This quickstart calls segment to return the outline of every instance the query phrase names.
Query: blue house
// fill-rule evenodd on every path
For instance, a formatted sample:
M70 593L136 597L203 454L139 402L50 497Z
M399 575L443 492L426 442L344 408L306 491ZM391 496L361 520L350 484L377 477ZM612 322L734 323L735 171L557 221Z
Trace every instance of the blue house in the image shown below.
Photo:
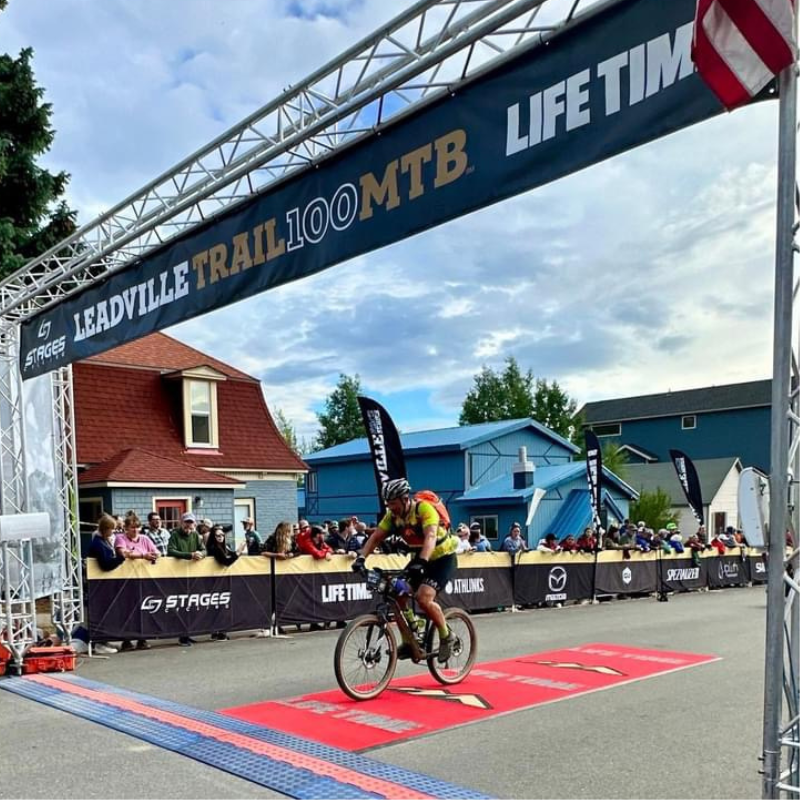
M513 522L520 522L529 544L535 545L546 532L579 533L591 518L585 463L572 461L579 450L567 440L530 418L526 418L402 434L401 438L409 479L414 489L432 489L444 499L454 523L478 521L495 547L504 537ZM306 478L306 509L308 520L336 519L354 514L369 524L375 524L379 510L373 467L367 439L358 439L303 457L310 470ZM610 472L603 471L603 504L611 519L626 518L629 502L637 493Z
M632 463L648 463L669 461L669 448L680 449L694 460L738 457L744 466L753 466L768 474L770 467L770 452L771 379L743 383L586 403L580 411L584 416L584 427L591 428L602 442L613 442L625 449Z

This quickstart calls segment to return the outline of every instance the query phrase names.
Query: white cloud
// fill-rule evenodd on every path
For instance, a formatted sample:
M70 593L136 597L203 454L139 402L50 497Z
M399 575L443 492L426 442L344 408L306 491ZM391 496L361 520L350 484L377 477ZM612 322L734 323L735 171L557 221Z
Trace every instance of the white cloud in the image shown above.
M579 401L762 378L770 373L777 103L769 102L713 119L537 190L316 275L176 327L170 333L261 378L271 407L281 408L303 436L314 433L315 413L342 373L360 375L365 392L391 394L419 390L429 399L406 429L455 423L464 395L483 364L498 368L509 354L539 376L557 380ZM86 223L387 21L400 7L377 0L296 0L289 2L194 0L12 0L0 26L0 52L33 45L35 73L54 109L55 144L45 163L73 174L68 196Z

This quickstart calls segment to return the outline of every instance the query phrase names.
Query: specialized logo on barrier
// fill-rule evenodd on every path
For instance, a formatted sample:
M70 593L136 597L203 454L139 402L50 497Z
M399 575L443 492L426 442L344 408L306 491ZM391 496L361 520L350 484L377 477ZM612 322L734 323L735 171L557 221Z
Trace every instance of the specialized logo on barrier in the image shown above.
M681 581L689 581L699 579L700 573L700 567L693 567L689 568L672 568L667 570L666 582Z
M630 584L632 580L632 572L629 567L625 567L622 572L622 581L626 586Z
M28 351L25 356L23 367L23 371L27 371L33 367L42 365L51 360L57 359L64 353L66 346L66 336L63 335L50 342L51 326L51 321L45 320L40 325L37 332L37 339L39 343Z
M726 579L739 579L739 566L736 562L732 563L721 562L718 566L718 576L720 580Z
M445 587L445 593L451 594L484 593L484 578L480 577L476 578L457 578L449 581Z
M755 564L755 572L762 575L766 573L766 566L763 561L757 561Z
M555 602L561 601L567 599L567 595L565 591L568 576L565 568L561 566L556 566L551 568L548 577L548 585L551 592L545 596L545 600Z
M231 592L215 592L211 593L177 594L164 596L148 596L144 598L139 609L153 615L163 609L165 613L172 611L186 611L207 609L230 608Z
M469 707L489 710L494 707L478 694L464 693L455 693L451 690L447 689L431 689L397 686L399 687L392 687L392 691L402 692L409 695L431 699L443 700L449 702L459 703Z

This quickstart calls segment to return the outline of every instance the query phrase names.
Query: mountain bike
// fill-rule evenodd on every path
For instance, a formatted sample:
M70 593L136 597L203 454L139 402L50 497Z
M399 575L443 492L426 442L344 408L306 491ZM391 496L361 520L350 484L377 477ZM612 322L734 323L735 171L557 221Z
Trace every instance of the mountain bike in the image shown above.
M393 571L374 568L362 570L367 588L377 600L375 611L355 618L343 630L337 642L334 657L334 668L337 681L343 692L355 701L374 699L386 688L394 675L398 658L398 644L391 625L396 625L403 641L409 645L413 663L417 664L424 661L433 677L442 684L458 684L469 674L477 655L477 634L471 618L466 611L458 608L451 608L444 611L446 621L455 638L450 657L445 663L438 662L439 632L430 619L425 620L424 631L413 631L402 611L402 604L410 602L415 610L412 590L403 571Z

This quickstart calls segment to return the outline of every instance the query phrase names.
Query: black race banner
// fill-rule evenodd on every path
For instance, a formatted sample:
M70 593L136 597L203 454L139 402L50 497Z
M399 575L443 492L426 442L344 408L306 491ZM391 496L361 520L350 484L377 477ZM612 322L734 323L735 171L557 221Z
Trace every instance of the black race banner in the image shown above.
M747 558L743 559L738 555L726 555L724 556L715 556L704 559L708 562L707 569L707 585L711 588L721 588L727 586L742 586L748 581L747 564Z
M638 552L632 553L630 559L624 559L622 552L612 551L606 551L598 555L596 586L597 595L610 594L632 594L651 593L658 590L658 554L654 553L643 554Z
M767 567L766 558L763 552L758 554L750 554L747 558L747 573L748 579L753 583L765 583L767 580Z
M695 0L623 0L594 9L578 22L553 35L546 46L532 46L416 112L388 124L348 148L318 160L273 189L242 202L86 290L22 323L20 358L23 378L28 378L306 276L551 181L720 113L723 107L694 71L690 53Z
M509 554L504 553L469 553L459 556L458 561L459 565L454 577L437 597L443 607L457 606L470 612L482 610L509 608L514 604Z
M382 514L385 508L383 497L383 487L390 480L407 477L405 461L399 434L390 416L383 406L373 399L358 395L357 399L362 416L372 457L378 497Z
M515 569L514 594L514 602L520 605L553 604L592 598L592 578L594 570L594 557L589 555L575 554L567 556L549 555L545 553L533 552L523 554L518 561Z
M683 592L700 589L706 587L709 559L705 558L692 559L692 557L667 557L662 558L661 580L665 591Z
M144 561L128 561L115 570L104 574L92 559L88 559L88 588L87 607L90 635L93 640L148 638L166 638L223 631L249 630L269 627L272 610L272 582L269 562L261 557L242 557L230 567L222 568L209 558L199 563L162 557L155 565Z
M695 467L691 459L680 450L670 449L669 452L681 486L687 501L699 525L704 525L704 518L702 494L699 478Z
M600 541L600 529L602 462L602 456L600 444L598 438L592 431L587 429L585 433L586 449L586 468L592 514L592 525L596 539Z

